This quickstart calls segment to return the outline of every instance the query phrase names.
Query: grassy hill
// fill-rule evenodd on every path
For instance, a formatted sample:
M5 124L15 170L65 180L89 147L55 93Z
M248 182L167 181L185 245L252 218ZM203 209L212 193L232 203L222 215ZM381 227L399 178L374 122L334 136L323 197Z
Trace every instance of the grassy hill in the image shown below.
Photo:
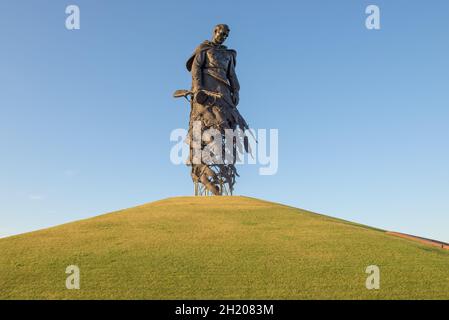
M31 233L0 239L0 299L109 299L199 299L203 298L248 299L375 299L438 298L449 299L449 251L427 246L410 240L393 237L382 231L278 204L245 197L181 197L163 200L124 210ZM67 265L78 265L81 271L81 290L67 290L65 286ZM365 286L366 275L365 270L368 265L378 265L381 271L380 290L367 290Z

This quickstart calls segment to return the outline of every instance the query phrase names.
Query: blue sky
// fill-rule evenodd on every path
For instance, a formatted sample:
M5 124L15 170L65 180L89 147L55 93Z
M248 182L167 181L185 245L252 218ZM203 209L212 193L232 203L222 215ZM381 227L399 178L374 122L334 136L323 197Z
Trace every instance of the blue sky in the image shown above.
M189 109L187 103L171 98L173 90L190 87L190 76L185 69L185 61L199 43L210 37L213 25L227 22L232 30L226 45L238 51L237 71L241 84L240 110L253 128L279 128L279 170L275 176L260 176L256 165L241 166L236 193L283 203L382 228L449 241L449 79L449 2L445 0L419 1L205 1L45 1L8 0L0 2L0 151L0 236L15 234L75 220L172 196L190 195L193 189L187 166L173 166L169 159L171 130L187 126ZM71 4L79 5L81 12L81 30L69 31L65 28L65 7ZM381 31L365 29L365 8L372 3L381 8Z

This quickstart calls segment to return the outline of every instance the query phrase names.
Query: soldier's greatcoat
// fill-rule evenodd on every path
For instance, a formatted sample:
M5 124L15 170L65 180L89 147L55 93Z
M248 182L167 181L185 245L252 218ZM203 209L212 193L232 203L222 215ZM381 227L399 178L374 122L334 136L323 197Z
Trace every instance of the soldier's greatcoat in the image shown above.
M192 168L192 179L197 182L201 182L208 190L215 194L221 194L220 184L227 183L232 191L237 172L233 163L220 164L192 163L192 126L194 121L201 121L201 131L211 128L216 129L222 133L223 137L226 129L234 129L239 128L244 130L249 128L237 109L240 86L235 70L237 53L223 45L219 45L209 41L205 41L197 47L193 54L186 63L187 70L191 72L192 78L192 86L191 90L194 94L191 105L189 129L189 137L187 141L190 145L190 164ZM224 150L222 151L235 153L235 149L241 149L241 142L238 138L233 146L233 150ZM197 98L202 91L210 93L205 100Z

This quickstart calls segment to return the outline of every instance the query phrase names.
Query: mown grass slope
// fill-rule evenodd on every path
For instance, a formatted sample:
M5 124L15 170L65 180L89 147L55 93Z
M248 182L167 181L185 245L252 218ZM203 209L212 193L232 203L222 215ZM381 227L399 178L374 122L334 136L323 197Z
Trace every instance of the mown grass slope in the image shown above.
M245 197L180 197L163 200L124 210L31 233L0 239L0 299L238 299L449 299L449 251L426 246L422 244L388 235L381 231L282 205ZM65 286L67 265L78 265L81 271L81 290L67 290ZM378 265L381 271L380 290L367 290L365 286L366 275L365 270L368 265Z

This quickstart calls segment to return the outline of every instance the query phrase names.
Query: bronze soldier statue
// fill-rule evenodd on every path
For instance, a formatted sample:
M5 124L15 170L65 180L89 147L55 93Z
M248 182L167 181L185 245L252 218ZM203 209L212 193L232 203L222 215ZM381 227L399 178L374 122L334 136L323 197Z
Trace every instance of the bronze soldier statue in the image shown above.
M192 168L191 174L195 187L195 195L201 194L200 190L216 195L231 194L234 188L235 178L238 174L235 165L238 155L237 151L249 151L247 137L241 133L249 129L247 124L236 108L239 102L239 95L240 85L235 71L237 51L227 48L223 44L229 35L230 29L226 24L219 24L214 29L213 37L211 41L206 40L196 48L194 52L187 62L186 67L192 76L192 86L190 91L184 90L176 90L174 97L190 97L191 107L188 136L186 141L190 146L190 154L188 163ZM200 134L209 129L215 129L219 134L218 141L216 137L206 141L201 140L198 144L202 152L210 142L221 142L221 161L207 161L203 158L198 162L198 151L195 155L194 125L200 125ZM230 130L234 130L234 135L231 142L226 141L227 134ZM231 161L223 161L227 155L231 155ZM235 134L236 130L241 134Z

